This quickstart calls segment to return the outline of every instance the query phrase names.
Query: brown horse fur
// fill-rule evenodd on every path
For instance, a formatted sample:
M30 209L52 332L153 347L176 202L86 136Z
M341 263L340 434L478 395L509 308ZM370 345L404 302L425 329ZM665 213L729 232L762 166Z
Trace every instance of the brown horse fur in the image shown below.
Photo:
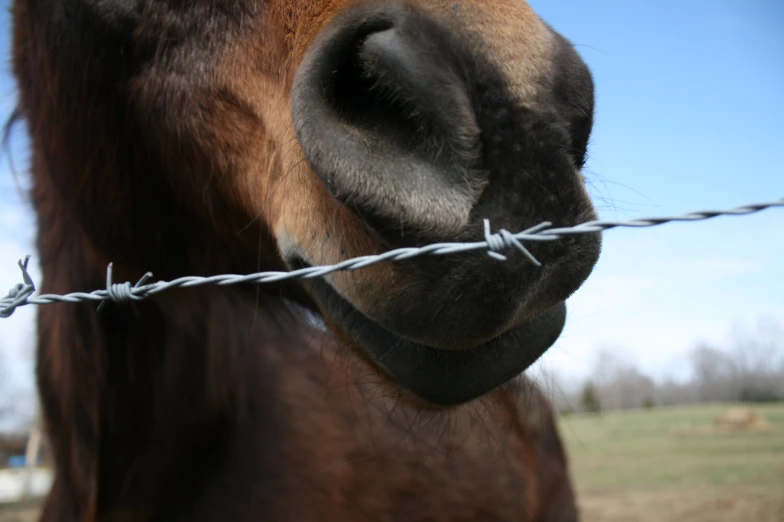
M103 286L106 264L114 262L116 280L136 280L149 269L159 279L320 265L399 246L481 238L484 217L496 228L519 230L549 219L561 227L594 217L580 173L592 124L593 90L590 73L568 42L537 17L524 0L14 0L13 63L32 146L32 198L38 218L38 249L45 293L88 291ZM518 375L555 341L563 325L564 301L588 276L599 255L599 238L585 236L529 246L542 268L513 253L502 264L481 252L380 264L307 282L175 289L134 304L58 304L38 309L37 384L55 459L55 481L42 513L42 521L455 521L460 520L573 521L578 519L565 456L549 404L533 383Z

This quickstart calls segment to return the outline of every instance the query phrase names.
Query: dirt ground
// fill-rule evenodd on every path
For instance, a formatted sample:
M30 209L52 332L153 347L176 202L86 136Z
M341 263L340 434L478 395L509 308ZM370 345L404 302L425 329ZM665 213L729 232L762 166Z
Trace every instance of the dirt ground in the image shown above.
M784 522L784 492L773 486L725 487L671 488L654 491L633 491L622 493L582 495L580 499L583 522L677 522L687 520L691 522Z

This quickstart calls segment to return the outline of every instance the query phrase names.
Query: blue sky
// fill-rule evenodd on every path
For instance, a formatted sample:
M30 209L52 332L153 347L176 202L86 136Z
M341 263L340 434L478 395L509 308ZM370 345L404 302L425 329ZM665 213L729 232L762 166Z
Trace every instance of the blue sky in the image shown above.
M778 0L660 0L656 2L632 0L598 1L537 0L530 2L541 16L571 40L592 69L597 87L597 114L586 173L602 218L625 219L734 206L784 197L784 168L781 161L784 139L784 4ZM616 229L605 233L604 252L593 275L570 301L570 315L564 335L541 363L573 382L587 374L599 350L608 350L620 360L633 362L655 377L688 377L687 352L700 340L729 348L730 334L739 328L753 329L758 320L769 318L784 326L784 210L772 209L756 215L638 230ZM1 291L17 281L16 259L33 251L34 221L25 202L19 198L5 158L0 165L0 276ZM29 307L0 322L0 356L6 360L12 380L30 394L32 371L30 355L34 309ZM8 70L10 38L8 0L0 1L0 51L5 66L0 74L0 117L4 120L14 103L14 85ZM14 133L15 163L24 169L27 158L24 132Z
M784 170L780 157L784 140L784 3L774 0L604 1L592 2L539 0L530 2L542 17L573 42L593 71L597 90L597 113L587 172L602 218L631 218L732 206L784 197ZM720 218L700 223L672 224L654 229L609 231L605 235L605 249L593 276L571 301L571 316L564 335L542 363L568 375L583 375L590 370L596 350L605 349L657 376L687 376L686 354L696 342L707 341L730 349L728 337L739 328L753 331L758 320L769 318L784 326L784 210L774 209L753 216Z

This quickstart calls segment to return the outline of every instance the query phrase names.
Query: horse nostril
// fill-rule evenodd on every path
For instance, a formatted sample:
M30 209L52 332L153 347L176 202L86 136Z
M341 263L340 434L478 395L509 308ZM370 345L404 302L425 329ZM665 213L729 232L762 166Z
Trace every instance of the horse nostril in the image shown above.
M358 95L353 101L354 112L361 112L377 132L397 126L397 138L402 142L406 140L409 150L416 150L433 161L439 161L442 154L452 154L457 157L447 159L459 164L477 161L479 154L479 131L464 83L457 73L458 66L445 49L440 49L438 43L421 33L407 34L406 28L394 27L368 35L360 45L357 55L359 69L357 78L347 75L340 79L346 82L355 81L356 87L364 90L345 89ZM378 119L372 116L376 110L385 110L384 119Z
M430 21L405 10L368 16L342 17L323 30L306 54L295 78L292 96L292 112L295 129L306 159L334 196L355 210L373 226L383 232L387 225L414 233L431 234L438 238L459 232L468 222L468 217L487 180L482 169L481 136L458 61L444 33Z
M358 43L354 53L344 57L342 62L333 70L331 81L325 84L325 102L345 124L353 126L370 139L392 141L402 151L416 151L425 159L438 160L438 144L443 140L443 131L436 123L437 112L428 106L427 91L412 75L418 64L412 49L401 41L395 29L389 29L371 34Z

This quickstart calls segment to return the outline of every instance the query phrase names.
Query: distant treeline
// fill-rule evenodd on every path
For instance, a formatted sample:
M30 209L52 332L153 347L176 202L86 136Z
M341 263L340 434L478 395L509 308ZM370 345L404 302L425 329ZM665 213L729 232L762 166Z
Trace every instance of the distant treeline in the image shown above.
M616 410L713 402L765 402L784 401L784 331L774 323L764 323L753 336L746 333L735 336L729 347L721 349L703 344L695 347L683 363L689 366L691 377L686 383L668 379L658 382L639 370L635 365L622 362L619 357L607 352L600 353L590 377L578 387L568 387L555 375L546 373L539 380L560 412Z

